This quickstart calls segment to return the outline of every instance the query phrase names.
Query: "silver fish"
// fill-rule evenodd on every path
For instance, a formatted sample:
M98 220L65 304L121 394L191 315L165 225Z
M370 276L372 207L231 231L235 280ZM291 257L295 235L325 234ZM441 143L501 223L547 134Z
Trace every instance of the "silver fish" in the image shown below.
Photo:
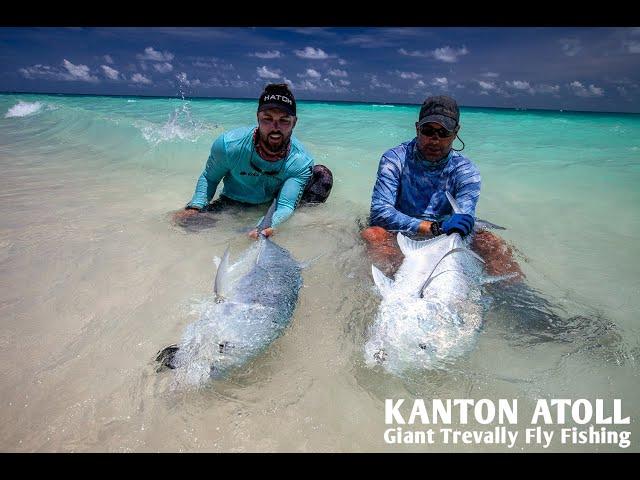
M481 285L483 278L482 259L468 248L463 238L457 233L443 235L424 241L414 241L398 232L398 243L405 257L393 281L372 265L373 279L382 297L375 319L368 332L368 339L364 347L366 363L371 366L380 364L389 372L398 375L417 370L445 368L448 363L469 351L472 347L482 324L483 308L481 301ZM454 210L460 211L452 196L446 192Z
M264 351L274 340L280 336L289 324L297 303L299 290L302 285L302 265L295 260L288 251L261 234L258 241L244 252L236 264L229 266L229 247L225 252L217 271L214 286L215 300L203 311L200 319L187 327L179 344L168 347L161 351L156 359L164 366L175 369L177 385L201 386L211 378L221 377L231 370L244 364ZM273 204L259 228L259 233L270 223L274 205Z

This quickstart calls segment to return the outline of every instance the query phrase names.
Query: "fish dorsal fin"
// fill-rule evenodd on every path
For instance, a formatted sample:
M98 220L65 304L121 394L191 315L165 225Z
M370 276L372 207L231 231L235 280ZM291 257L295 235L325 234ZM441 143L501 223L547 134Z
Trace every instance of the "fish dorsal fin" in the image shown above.
M457 202L453 196L449 191L445 191L445 194L451 205L454 213L458 214L463 213Z
M217 270L215 279L214 284L214 292L216 296L220 299L224 298L226 292L227 280L229 268L229 247L227 247L221 260Z
M483 219L476 219L474 227L474 230L486 230L491 229L502 230L506 230L506 228L495 224Z
M382 273L378 268L372 265L372 273L374 281L378 289L379 293L383 296L389 291L393 284L393 281Z
M410 239L400 232L398 232L397 238L397 242L403 254L407 256L412 253L420 250L425 247L433 241L433 239L418 241Z
M436 263L431 272L425 281L422 285L418 292L418 296L422 298L424 293L424 290L435 277L433 274L441 262L448 256L454 253L463 252L469 254L483 263L486 263L481 257L474 252L467 248L463 247L458 247L450 250L441 257L440 260Z
M258 226L256 227L258 232L259 236L263 236L261 233L264 229L272 227L273 215L277 206L277 196L276 196L270 206L267 212Z

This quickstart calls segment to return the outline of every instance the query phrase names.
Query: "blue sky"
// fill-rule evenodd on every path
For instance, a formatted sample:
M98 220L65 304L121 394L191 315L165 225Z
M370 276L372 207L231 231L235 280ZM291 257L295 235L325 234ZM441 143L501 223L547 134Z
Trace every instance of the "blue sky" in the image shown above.
M202 96L242 98L256 98L266 82L289 82L297 99L379 102L420 104L427 95L446 94L454 96L462 106L478 106L603 111L640 112L640 27L425 27L359 28L341 27L230 27L224 28L178 27L62 28L58 27L24 28L2 27L0 31L0 91L113 94L122 95Z

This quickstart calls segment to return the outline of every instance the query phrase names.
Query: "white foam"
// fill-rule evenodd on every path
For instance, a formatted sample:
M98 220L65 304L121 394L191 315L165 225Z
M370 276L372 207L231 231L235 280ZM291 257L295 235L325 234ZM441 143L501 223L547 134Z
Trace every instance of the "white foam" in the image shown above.
M39 102L27 102L19 101L18 103L9 109L5 115L5 118L16 117L24 117L35 113L41 110L43 104Z
M137 123L136 125L141 131L143 136L150 144L155 145L165 142L171 142L176 140L196 142L200 136L210 131L211 127L199 122L194 121L191 117L188 107L184 106L176 109L164 125L152 124L147 123L145 124Z

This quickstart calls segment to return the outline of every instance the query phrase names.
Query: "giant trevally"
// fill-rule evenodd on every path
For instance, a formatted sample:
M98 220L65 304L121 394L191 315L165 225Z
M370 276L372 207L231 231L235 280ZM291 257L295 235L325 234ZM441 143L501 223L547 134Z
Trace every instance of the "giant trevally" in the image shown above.
M483 310L480 285L485 278L482 267L483 261L479 256L467 248L467 241L457 232L422 241L411 240L399 232L397 237L398 243L405 257L393 281L372 265L373 278L382 298L374 321L368 330L368 339L365 345L365 358L368 365L380 364L389 372L399 375L420 369L434 369L443 368L451 361L470 350L482 325ZM446 192L455 213L460 213L459 207L451 194Z
M176 370L176 382L180 385L195 386L202 385L210 379L222 376L232 369L244 364L265 350L288 326L295 308L302 283L301 270L303 266L295 260L289 252L264 235L260 234L258 240L242 254L239 261L233 265L229 265L229 247L225 252L217 270L214 285L215 301L205 308L199 320L187 326L179 344L170 346L160 351L156 359L163 366ZM270 225L275 206L274 202L258 227L258 233Z

